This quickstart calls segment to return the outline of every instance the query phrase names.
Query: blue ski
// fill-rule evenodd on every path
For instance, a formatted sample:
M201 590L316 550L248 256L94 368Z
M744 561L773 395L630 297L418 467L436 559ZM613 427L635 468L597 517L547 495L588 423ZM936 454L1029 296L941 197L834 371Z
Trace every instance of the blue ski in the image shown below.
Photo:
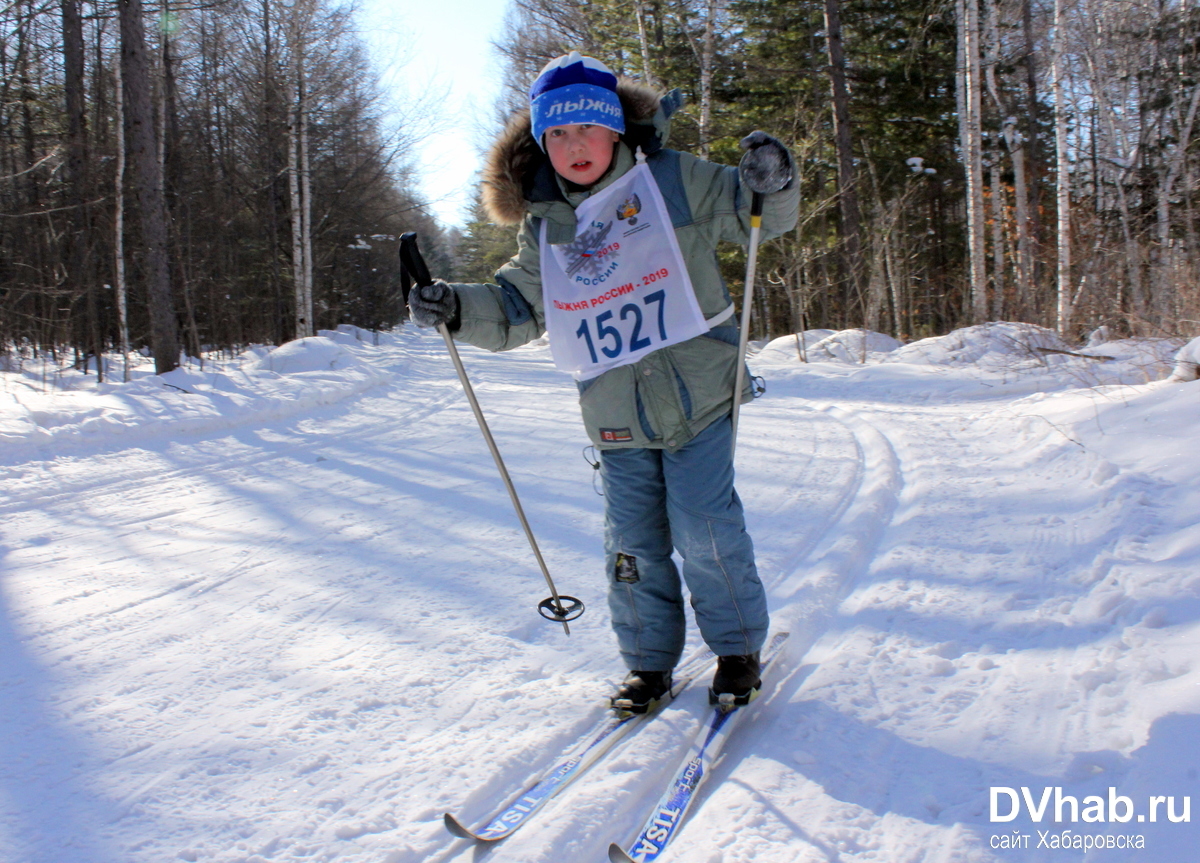
M643 725L659 711L643 714L623 714L607 711L605 716L566 751L561 759L477 830L470 829L451 813L444 813L444 824L452 835L482 842L495 842L510 835L528 820L555 795L595 763L620 740ZM716 658L711 651L704 647L676 669L671 695L672 700Z
M745 710L745 706L717 705L712 711L707 721L697 734L689 751L681 763L668 789L661 798L628 851L615 843L610 845L609 856L610 863L647 863L658 860L683 821L696 795L712 764L720 752L737 720ZM788 637L789 632L775 634L764 653L762 667L764 674Z

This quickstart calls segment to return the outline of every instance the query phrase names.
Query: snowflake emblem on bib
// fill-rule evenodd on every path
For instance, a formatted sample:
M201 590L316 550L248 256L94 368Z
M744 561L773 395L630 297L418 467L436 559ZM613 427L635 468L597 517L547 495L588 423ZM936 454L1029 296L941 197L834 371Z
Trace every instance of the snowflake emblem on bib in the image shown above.
M572 276L579 274L589 277L597 276L605 269L608 263L607 256L604 252L604 245L614 223L609 222L601 226L591 226L571 242L563 247L563 255L570 263L566 268L567 275Z

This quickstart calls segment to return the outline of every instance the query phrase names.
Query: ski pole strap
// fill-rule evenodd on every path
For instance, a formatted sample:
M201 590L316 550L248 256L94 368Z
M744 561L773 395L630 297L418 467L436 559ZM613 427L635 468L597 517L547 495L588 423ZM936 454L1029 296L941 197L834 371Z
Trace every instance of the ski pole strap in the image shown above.
M733 317L735 313L735 305L731 302L725 309L714 316L706 319L705 322L711 329L723 323Z

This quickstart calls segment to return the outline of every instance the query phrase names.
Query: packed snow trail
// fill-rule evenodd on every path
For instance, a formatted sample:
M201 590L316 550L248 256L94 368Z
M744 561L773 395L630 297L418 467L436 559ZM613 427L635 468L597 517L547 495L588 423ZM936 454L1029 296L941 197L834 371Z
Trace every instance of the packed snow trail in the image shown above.
M0 463L0 862L477 861L481 851L443 831L441 813L486 814L505 779L515 791L601 714L604 694L622 675L609 631L601 570L602 500L593 493L571 381L553 370L544 346L493 356L466 349L464 359L558 586L589 605L569 639L534 611L545 587L438 338L409 332L384 340L344 398L212 415L189 406L190 432L145 426L39 452L16 447ZM754 370L768 374L769 395L742 412L737 476L777 626L793 631L781 681L755 704L672 845L671 858L693 862L1080 860L1079 853L1035 851L1037 824L988 824L988 787L1057 786L1081 799L1117 786L1143 809L1149 794L1197 795L1200 673L1193 669L1200 609L1196 494L1176 475L1079 442L1068 404L1062 379L903 363L800 365L762 351ZM488 861L599 861L662 790L661 783L706 712L703 687L692 687L653 724L578 781L519 833L487 852ZM1153 857L1106 850L1103 860L1185 861L1198 842L1195 823L1136 825L1153 843ZM1031 833L1029 850L993 850L995 834ZM1133 832L1133 825L1065 825L1097 832Z
M599 544L601 501L592 491L570 381L551 370L540 351L495 358L470 351L468 362L523 500L560 583L586 598L590 615L569 640L535 614L540 579L442 348L416 337L391 356L392 383L282 423L231 427L216 435L150 438L138 447L110 446L5 467L4 640L22 673L6 676L5 784L10 800L1 848L19 849L11 859L54 859L74 847L99 860L240 859L274 853L326 857L387 852L422 860L445 844L440 811L472 805L471 792L495 771L524 771L523 746L551 716L563 744L602 710L599 696L621 675L607 629ZM772 478L793 489L804 463ZM782 519L800 500L772 507Z

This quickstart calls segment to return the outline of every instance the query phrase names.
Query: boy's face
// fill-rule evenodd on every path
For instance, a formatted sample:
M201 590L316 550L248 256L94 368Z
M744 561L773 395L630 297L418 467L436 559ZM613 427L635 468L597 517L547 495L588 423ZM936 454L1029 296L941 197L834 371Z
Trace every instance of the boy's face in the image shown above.
M612 161L614 143L620 139L618 133L605 127L591 124L572 124L552 127L545 132L546 151L553 167L560 176L580 186L590 186L600 179L608 170Z

